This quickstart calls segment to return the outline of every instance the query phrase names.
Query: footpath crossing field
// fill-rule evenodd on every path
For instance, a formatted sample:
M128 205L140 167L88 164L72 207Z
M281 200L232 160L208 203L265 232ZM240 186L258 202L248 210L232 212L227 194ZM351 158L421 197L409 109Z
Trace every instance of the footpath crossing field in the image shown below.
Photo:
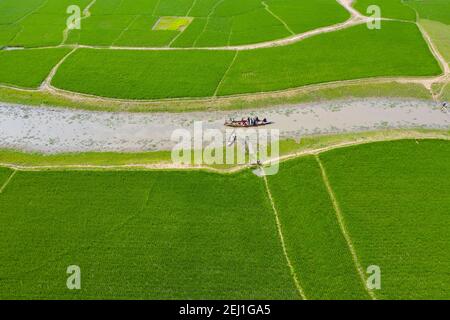
M64 44L137 46L148 47L156 46L195 47L236 45L273 40L344 21L349 17L348 12L334 0L313 0L307 1L285 0L268 0L264 1L250 0L168 0L162 1L152 0L31 0L15 1L5 0L0 3L0 46L19 46L32 47ZM63 31L66 27L67 8L73 5L79 6L82 18L82 28L71 30L64 40ZM189 17L191 21L186 28L171 28L169 24L162 24L158 27L161 18Z
M370 299L339 221L332 200L338 203L346 233L350 238L357 261L365 272L369 265L381 267L381 290L372 290L376 298L407 299L448 299L450 248L448 214L450 210L450 198L444 191L449 189L450 169L447 159L450 149L450 142L441 140L404 140L392 142L381 142L333 150L319 155L298 158L282 163L278 175L268 177L268 185L281 226L281 232L286 248L286 256L282 249L274 212L263 180L248 171L227 175L195 171L15 171L5 168L0 169L0 222L2 229L0 236L0 298L148 298L159 299L192 298L215 299L301 299L287 263L287 255L307 299ZM72 292L66 288L66 270L69 265L79 265L82 271L82 290ZM326 186L319 162L325 169L330 191Z
M441 0L418 1L375 0L382 13L381 29L370 29L361 19L370 3L365 0L355 1L354 6L360 13L350 15L351 7L335 0L311 0L307 1L287 0L168 0L164 1L152 0L25 0L18 4L12 0L5 0L0 3L0 85L22 89L47 91L65 96L75 94L81 101L85 94L99 98L118 98L132 101L141 100L208 98L279 91L324 83L372 78L388 78L417 79L442 75L443 70L430 48L429 40L418 26L424 19L448 26L450 19L448 2ZM66 10L72 5L78 6L81 19L79 29L68 29L66 22L73 10ZM442 27L438 37L433 34L441 51L449 37L448 30Z

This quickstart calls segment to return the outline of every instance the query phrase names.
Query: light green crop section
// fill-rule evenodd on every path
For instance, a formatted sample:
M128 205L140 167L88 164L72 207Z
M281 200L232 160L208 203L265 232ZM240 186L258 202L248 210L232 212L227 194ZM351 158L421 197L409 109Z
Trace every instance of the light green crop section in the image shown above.
M288 253L291 257L306 295L311 299L370 299L359 277L343 235L340 230L332 204L322 179L319 167L313 156L300 159L292 160L282 164L278 174L269 177L270 188L279 214L287 247Z
M0 196L0 251L2 259L0 266L0 298L97 299L299 299L287 261L291 262L298 280L309 299L367 299L368 295L358 274L347 242L344 237L317 162L313 157L302 157L281 164L279 174L267 177L286 250L284 256L273 210L263 180L248 171L226 175L194 171L43 171L31 172L17 171ZM450 149L449 141L431 140L405 140L392 142L381 142L334 150L319 155L340 209L345 228L364 273L371 264L381 268L381 290L373 290L378 299L448 299L450 248L448 214L450 210L450 198L446 193L450 179L450 166L447 160ZM72 264L81 268L82 290L68 290L66 270ZM0 168L0 185L11 177L11 170Z
M328 172L330 182L340 206L356 251L363 266L376 265L381 268L381 290L375 290L378 297L391 299L449 299L450 267L450 247L448 214L450 210L450 196L443 191L449 188L450 174L450 166L447 160L450 149L450 144L445 141L411 141L403 141L371 144L328 152L320 156Z
M0 196L0 223L2 227L0 246L2 261L0 268L0 298L89 298L212 299L297 299L298 295L282 253L272 212L262 183L249 173L228 176L196 172L19 172ZM80 266L82 274L82 289L70 291L66 286L66 270L69 265Z

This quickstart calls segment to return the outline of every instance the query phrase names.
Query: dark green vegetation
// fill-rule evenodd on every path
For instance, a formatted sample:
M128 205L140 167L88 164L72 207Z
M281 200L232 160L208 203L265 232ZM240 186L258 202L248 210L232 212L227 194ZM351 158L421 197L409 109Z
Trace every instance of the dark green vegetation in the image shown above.
M52 83L58 87L74 91L118 98L142 99L176 97L197 97L212 96L222 76L226 71L234 56L234 52L230 51L175 51L171 52L163 51L117 51L80 49L73 54L74 58L62 65L60 71L56 75Z
M195 47L216 46L237 45L260 42L287 37L310 30L344 21L349 18L349 14L336 1L322 0L305 1L289 0L269 0L265 1L249 0L236 2L229 0L220 3L216 0L205 0L201 2L197 2L190 14L194 19L193 24L170 44L174 47ZM207 19L201 17L208 8L204 6L209 2L218 4L217 8L213 6Z
M416 14L414 10L410 7L404 4L406 3L410 3L415 0L409 0L405 1L399 0L355 0L354 6L358 11L365 15L372 15L374 12L368 12L369 6L376 5L381 9L381 16L385 18L398 19L402 20L415 21L416 19Z
M39 172L18 172L0 195L0 249L2 260L0 267L0 298L279 298L294 299L298 296L281 249L273 214L262 180L249 172L227 175L190 171L185 172L145 171L43 171ZM331 151L320 155L345 219L346 225L363 268L373 264L381 266L382 289L374 293L380 298L448 298L450 248L448 214L450 210L450 199L445 190L449 190L450 166L447 161L450 145L447 141L406 140L370 144ZM278 175L269 178L269 184L281 222L288 253L300 282L308 298L368 298L357 273L339 227L317 163L312 156L284 162ZM82 290L70 291L65 287L67 265L80 265L82 272ZM0 169L0 183L10 175L10 170Z
M301 42L287 46L238 52L233 64L234 51L120 51L81 49L71 56L63 63L55 77L53 83L57 87L73 91L116 98L145 99L212 96L217 89L218 95L228 95L287 89L309 84L339 80L383 76L426 76L440 74L440 68L430 52L417 27L413 24L397 22L385 22L382 30L368 30L364 25L307 39Z
M447 0L429 0L425 1L421 0L411 0L403 2L417 11L421 19L433 20L439 22L450 25L450 2Z
M349 17L349 13L334 0L299 1L295 0L248 0L236 2L232 0L172 0L163 2L156 0L96 0L25 0L18 4L12 0L5 0L0 3L0 46L35 47L66 45L89 45L103 48L79 49L61 65L54 78L53 84L61 89L98 96L126 99L200 98L277 91L326 82L376 77L430 76L441 73L439 67L418 29L413 23L416 9L422 18L448 23L448 3L440 0L402 2L387 0L376 0L374 4L381 5L383 16L402 20L403 22L383 21L382 30L369 30L363 25L339 31L317 35L294 44L270 48L239 51L221 50L155 50L151 51L109 50L109 46L211 47L255 43L278 39L344 21ZM37 89L54 65L60 61L66 49L53 49L10 51L0 51L0 84ZM169 16L187 16L192 20L185 30L153 30L158 20ZM66 23L68 5L79 5L82 17L80 30L67 30ZM365 14L366 0L360 0L354 5ZM445 46L447 37L438 36L438 48ZM38 103L46 104L43 97Z
M66 27L66 19L70 16L66 12L69 5L77 5L83 8L92 0L4 0L0 2L0 47L7 46L18 46L31 47L57 45L60 44L63 38L63 31Z
M12 173L12 171L8 169L0 167L0 189L7 180Z
M450 24L450 2L447 0L372 0L355 0L354 7L363 14L369 15L367 9L372 5L380 6L382 17L387 18L403 20L415 21L418 15L421 19L434 20L446 24Z
M7 84L21 87L32 88L37 88L45 79L49 74L51 70L70 50L68 49L36 49L34 50L24 50L0 51L0 84Z
M264 2L257 0L202 0L198 1L190 0L97 0L93 3L88 0L4 0L0 4L0 46L20 46L33 47L37 46L66 44L144 46L165 46L170 45L183 47L222 46L259 42L277 39L346 20L350 15L335 0L311 0L307 1L287 0L268 0ZM193 23L183 32L177 31L153 30L153 27L161 16L188 16L193 18ZM62 31L66 29L66 19L71 15L65 11L71 5L78 5L83 17L80 30L70 30L65 38Z

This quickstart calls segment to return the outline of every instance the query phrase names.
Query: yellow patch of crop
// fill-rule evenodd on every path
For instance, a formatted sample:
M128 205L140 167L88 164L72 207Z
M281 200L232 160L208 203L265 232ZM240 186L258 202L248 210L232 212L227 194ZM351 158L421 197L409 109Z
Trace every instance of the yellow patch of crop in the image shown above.
M153 27L152 29L155 30L159 30L180 31L184 31L189 25L192 22L193 18L191 17L181 17L167 16L163 16L165 17L160 17Z

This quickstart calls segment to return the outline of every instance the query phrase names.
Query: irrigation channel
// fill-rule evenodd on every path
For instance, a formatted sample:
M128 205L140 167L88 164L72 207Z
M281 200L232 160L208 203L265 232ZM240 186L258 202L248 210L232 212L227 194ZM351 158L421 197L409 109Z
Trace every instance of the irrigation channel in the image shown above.
M194 121L202 121L204 129L214 128L225 131L224 120L231 117L237 119L249 116L265 117L275 123L263 129L279 129L281 138L298 138L314 135L345 133L397 128L413 129L417 128L440 129L450 129L450 109L447 111L432 101L378 98L361 100L342 100L275 107L261 109L211 112L212 111L184 113L125 113L99 112L47 107L35 107L0 103L0 149L10 149L46 153L102 151L127 152L162 150L169 150L177 143L170 139L175 129L186 129L192 132Z

